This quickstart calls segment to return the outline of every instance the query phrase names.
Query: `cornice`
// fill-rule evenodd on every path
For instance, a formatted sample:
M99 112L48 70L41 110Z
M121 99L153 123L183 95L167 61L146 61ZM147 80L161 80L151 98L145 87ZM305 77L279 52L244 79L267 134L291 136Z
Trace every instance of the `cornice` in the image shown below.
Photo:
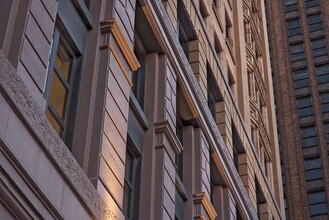
M106 34L111 33L118 44L118 45L124 56L131 70L132 71L136 71L140 66L140 65L129 43L120 27L120 26L116 20L117 19L111 19L104 21L100 22L100 28L102 35ZM107 46L107 45L100 47L103 48ZM110 48L109 44L107 48Z

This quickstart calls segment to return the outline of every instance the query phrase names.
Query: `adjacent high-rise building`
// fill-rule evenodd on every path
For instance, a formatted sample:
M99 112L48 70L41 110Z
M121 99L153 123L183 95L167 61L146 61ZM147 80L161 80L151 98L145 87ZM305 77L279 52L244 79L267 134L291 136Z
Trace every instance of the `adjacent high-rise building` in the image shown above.
M279 220L284 218L284 209L280 162L264 1L260 0L43 0L2 0L0 4L0 219L93 219L190 220L194 219L227 220ZM303 130L305 143L311 143L316 133L325 132L320 116L304 119L314 122ZM318 36L314 52L323 56L321 50L324 39ZM321 82L325 80L326 66L321 63L317 70ZM302 43L293 47L296 60L300 60ZM309 114L307 97L300 104L303 114ZM321 97L328 97L311 91L319 106ZM316 159L309 164L312 170L318 169ZM298 79L304 80L305 71L299 70ZM315 30L319 27L318 17L313 17ZM305 78L316 85L315 74L313 78ZM302 94L312 94L304 89ZM323 100L323 110L327 106Z
M272 67L275 84L275 93L282 165L286 215L286 219L328 219L329 201L329 162L328 158L329 128L329 60L328 53L329 31L329 2L325 0L267 0L267 13L272 62Z

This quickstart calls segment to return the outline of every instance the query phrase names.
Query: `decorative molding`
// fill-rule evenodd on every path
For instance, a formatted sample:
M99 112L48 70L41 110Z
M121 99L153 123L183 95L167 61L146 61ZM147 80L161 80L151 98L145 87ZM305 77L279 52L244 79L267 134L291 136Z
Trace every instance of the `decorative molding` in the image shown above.
M205 192L201 192L203 193L194 194L193 197L193 201L195 205L198 204L202 204L207 213L210 220L214 220L216 218L217 214L214 208Z
M183 149L183 148L177 136L171 127L169 121L165 120L165 121L157 123L154 124L155 133L158 134L159 134L163 133L167 138L173 149L175 153L175 154L179 154ZM157 145L161 145L164 143L160 143Z
M117 219L114 213L101 197L96 189L92 184L84 171L80 166L72 154L53 128L46 117L44 111L29 93L29 92L24 83L8 60L0 48L0 91L8 101L18 116L36 139L63 178L64 178L81 203L94 219Z
M127 40L116 19L112 19L110 20L100 22L100 26L101 32L104 36L105 35L111 32L114 37L128 64L131 70L132 71L136 71L140 66L140 65L128 41ZM106 45L101 47L101 49L109 48L110 50L110 45ZM105 44L108 42L104 42Z

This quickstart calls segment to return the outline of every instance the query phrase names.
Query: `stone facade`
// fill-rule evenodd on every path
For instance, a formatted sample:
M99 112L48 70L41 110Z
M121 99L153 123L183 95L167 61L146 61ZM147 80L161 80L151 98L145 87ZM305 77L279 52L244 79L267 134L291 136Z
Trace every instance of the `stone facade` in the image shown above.
M89 0L14 0L0 3L0 134L1 202L0 219L210 219L282 219L284 214L283 205L279 152L277 140L267 38L264 1L202 0L195 1L183 0L168 1L130 0L99 1ZM58 106L64 108L64 115L59 114ZM59 84L65 87L64 93L60 88ZM55 81L57 76L61 84Z

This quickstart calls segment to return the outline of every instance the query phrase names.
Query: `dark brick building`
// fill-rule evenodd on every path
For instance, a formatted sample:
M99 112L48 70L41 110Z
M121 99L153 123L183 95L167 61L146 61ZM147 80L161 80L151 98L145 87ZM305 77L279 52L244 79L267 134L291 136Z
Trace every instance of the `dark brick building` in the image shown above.
M279 132L286 215L286 219L328 219L329 201L329 160L328 156L329 130L329 59L328 55L329 35L329 2L325 0L267 0L267 7L268 26L270 42L272 63L272 70L274 77L277 116Z

